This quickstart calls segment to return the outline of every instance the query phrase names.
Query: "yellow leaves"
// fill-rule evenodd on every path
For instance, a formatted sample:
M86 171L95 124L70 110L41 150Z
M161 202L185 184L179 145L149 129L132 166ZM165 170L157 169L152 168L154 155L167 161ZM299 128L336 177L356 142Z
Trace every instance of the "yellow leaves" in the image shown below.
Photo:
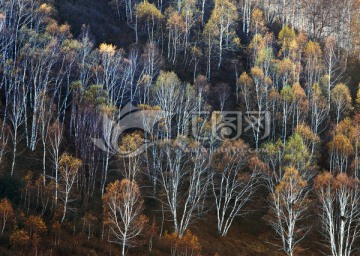
M276 141L278 142L267 142L261 145L262 148L266 153L268 155L272 157L273 157L281 151L283 147L281 140Z
M183 0L182 2L182 6L184 6L180 9L182 9L182 12L184 12L188 11L193 12L195 10L196 12L196 7L197 1L195 0Z
M151 19L157 20L161 20L163 17L162 13L160 12L154 4L148 2L148 1L144 1L140 3L135 7L137 17L141 19L148 20L153 20Z
M160 75L158 77L155 86L152 88L155 90L162 87L173 87L171 86L179 87L181 84L181 82L177 75L173 72L170 72L160 71Z
M135 181L131 181L128 179L122 179L121 181L117 180L112 183L109 183L106 189L106 193L103 196L103 200L104 202L108 202L113 199L115 199L117 203L121 203L125 200L128 200L130 196L131 197L139 197L141 196L139 188L136 182Z
M170 234L166 231L164 235L164 239L170 242L172 246L178 253L177 255L183 255L182 252L188 251L192 251L192 255L198 255L201 251L201 245L196 235L192 234L190 230L186 230L185 234L181 237L179 236L177 232L174 232Z
M201 249L201 247L198 239L196 235L194 235L189 231L191 230L187 230L185 234L182 239L184 244L187 244L192 250L196 251L200 251Z
M115 46L111 44L102 43L99 47L99 51L102 55L103 54L111 56L114 56L116 52L116 46Z
M307 148L303 138L297 133L294 133L288 140L288 141L285 146L285 150L284 159L285 163L289 165L294 166L300 171L302 172L306 170L311 167L311 163L309 160L311 159L310 150L310 146Z
M209 19L207 23L205 24L204 31L203 30L205 41L207 41L213 39L213 37L214 37L218 36L220 32L218 27L214 19Z
M257 55L253 57L256 59L255 64L255 65L260 66L266 65L272 61L273 61L274 56L273 55L273 51L271 47L268 47L265 43L257 47L260 47L253 52ZM255 50L254 48L253 50Z
M194 46L192 47L191 48L192 55L198 58L199 58L203 55L201 50L202 49L196 46Z
M307 185L307 181L302 179L301 175L300 175L298 170L292 166L285 168L285 172L283 177L280 183L277 185L275 193L277 194L285 192L288 190L292 190L290 192L294 194L298 193L299 192Z
M141 132L132 132L134 133L126 134L122 137L121 142L120 148L121 152L133 152L139 148L140 148L140 146L144 144L144 140L143 135Z
M49 15L51 14L53 10L52 6L46 3L44 3L40 5L38 9L38 12L42 14Z
M239 80L239 84L242 85L247 86L245 87L250 87L253 83L253 81L251 77L245 72L243 72L240 77Z
M335 176L329 172L325 171L317 176L315 179L314 183L314 187L317 191L318 190L324 189L328 187L329 188L333 191L347 189L351 189L355 187L357 185L359 185L359 181L349 176L345 173L340 173Z
M64 36L67 38L71 38L70 27L68 24L58 25L59 24L55 21L50 21L46 28L46 32L47 32L52 35L63 36Z
M73 157L70 155L66 153L64 153L61 157L59 162L59 166L60 166L59 170L61 173L65 172L68 174L72 175L76 175L79 169L82 165L82 161L80 159Z
M348 86L343 83L338 83L340 84L337 84L333 90L333 95L334 97L338 96L342 96L346 97L347 102L348 101L351 101L351 97L350 92Z
M183 33L184 32L186 32L186 27L185 22L183 18L177 11L173 11L169 16L169 17L167 20L167 26L169 30L178 30Z
M28 230L30 234L38 234L46 232L47 230L46 224L40 216L30 215L25 222L25 226L27 230Z
M285 25L279 33L279 41L282 46L281 51L280 50L279 54L285 53L285 57L286 56L288 51L289 51L290 47L291 46L293 41L296 37L295 30Z
M265 78L264 77L264 74L262 70L263 69L261 69L258 67L255 67L251 68L251 75L256 78L261 79Z
M68 39L64 40L64 41L62 45L62 50L66 52L77 50L81 48L82 47L81 43L77 40L71 40Z
M292 87L293 93L294 101L297 105L296 107L304 113L306 113L309 107L309 101L304 90L299 83L294 83Z
M341 173L337 175L334 181L334 185L335 189L341 189L345 187L349 187L349 188L353 187L353 185L359 181L356 181L350 177L345 173Z
M278 71L280 75L283 75L287 73L292 71L293 69L294 63L289 59L291 58L285 58L285 59L278 61Z
M306 94L304 90L299 83L294 83L292 87L294 95L294 97L297 101L304 100L302 101L306 100L307 102Z
M145 104L140 104L136 107L140 110L144 110L157 111L162 109L158 106L152 106Z
M246 152L249 148L242 140L233 141L225 140L219 149L212 155L211 162L212 167L218 171L219 172L223 172L227 165L234 163L236 164L236 161L243 161L243 159L239 157L237 157L237 150L242 150L242 152Z
M58 29L58 25L56 21L53 21L51 22L47 25L46 30L48 33L52 34L56 33L57 29Z
M236 47L240 47L241 43L240 38L238 37L234 37L232 41L233 45Z
M356 132L356 128L353 123L351 119L347 117L338 124L335 129L335 133L338 134L342 134L347 137L351 140L355 140L357 136Z
M103 200L106 201L112 196L117 194L119 193L118 190L120 190L120 181L118 180L114 181L113 183L109 183L106 188L106 192L103 196Z
M264 48L265 46L265 41L263 37L259 34L255 34L248 47L250 48L248 49L253 49Z
M318 103L325 100L324 96L319 84L318 83L314 83L312 87L312 91L313 101L316 101Z
M110 117L111 117L115 114L117 110L116 106L110 105L102 105L101 108L101 112L106 115Z
M321 57L322 53L321 47L320 47L319 43L311 41L309 41L306 46L305 51L305 53L308 57L311 56Z
M252 21L251 24L251 31L252 31L257 34L258 33L264 33L266 30L266 28L263 13L259 8L254 8L254 9L251 16Z
M225 28L225 27L229 26L237 20L238 20L238 15L236 6L228 0L215 0L215 6L210 17L210 18L206 24L204 30L205 38L208 38L209 34L211 36L217 37Z
M283 44L288 45L296 36L295 31L289 27L285 25L279 33L279 41Z
M6 198L2 198L0 202L0 215L3 217L7 216L5 217L9 218L14 217L14 211L11 202Z
M352 104L352 98L348 86L342 83L338 83L334 88L332 92L332 100L333 104L343 104L348 110L352 109L351 102Z
M318 143L320 142L320 139L317 134L314 133L309 126L304 123L301 123L296 127L295 132L300 135L303 140L311 142Z
M253 12L252 13L252 21L255 22L263 21L263 12L258 8L254 8Z
M314 184L314 188L317 190L321 189L325 187L331 186L333 182L334 181L333 176L330 172L324 172L320 174L315 178Z
M274 87L273 86L270 90L269 95L269 100L275 101L279 99L280 96L276 88Z
M331 151L337 151L341 153L342 154L349 155L353 154L353 148L351 143L348 137L347 137L342 134L336 134L332 141L328 143L328 147L329 147Z
M237 20L238 18L237 9L235 5L228 0L215 0L215 5L214 12L215 10L215 15L227 15L230 19Z
M297 36L296 40L299 46L299 48L301 48L305 47L306 43L308 40L307 36L305 32L301 31Z
M10 237L10 243L16 247L21 247L27 245L29 243L30 239L29 235L24 230L20 229L21 230L15 230Z
M148 221L146 216L141 214L143 207L143 202L137 182L126 179L120 180L122 181L117 180L112 183L109 183L106 189L106 193L102 197L103 202L104 224L112 226L111 229L116 240L128 239L132 239L135 237L123 237L132 233L139 234ZM125 227L129 233L124 232ZM123 241L117 241L121 243Z
M296 52L298 50L299 46L296 40L295 39L291 41L289 45L289 50L292 52Z
M71 34L70 31L70 25L65 23L65 24L60 25L58 31L60 34L66 34L70 35Z
M256 156L252 156L249 161L249 168L252 170L258 170L263 171L263 172L268 170L268 166L263 162L255 155Z
M351 97L349 88L344 84L340 83L335 86L331 93L331 101L336 117L336 123L338 123L344 115L348 114L353 108L352 105L352 99Z

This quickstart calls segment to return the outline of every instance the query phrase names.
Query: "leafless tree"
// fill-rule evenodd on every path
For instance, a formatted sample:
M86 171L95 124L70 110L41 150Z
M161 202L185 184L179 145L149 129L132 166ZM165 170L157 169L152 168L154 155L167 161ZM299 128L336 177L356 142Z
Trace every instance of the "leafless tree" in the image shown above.
M256 166L251 166L250 162L256 165L256 159L252 157L249 151L249 147L241 141L230 142L226 141L212 156L212 163L211 182L212 192L215 199L215 203L217 216L217 225L218 233L222 236L226 236L235 218L240 215L246 203L250 201L254 194L258 186L258 171ZM246 167L255 168L247 173L244 169Z
M359 181L350 177L343 173L339 174L335 177L327 171L316 178L314 186L319 202L318 206L321 212L320 216L321 222L322 232L325 238L326 244L332 255L337 256L341 255L348 256L353 255L356 251L355 243L358 239L360 235L359 229L360 227L360 207L359 202L360 198L359 187Z

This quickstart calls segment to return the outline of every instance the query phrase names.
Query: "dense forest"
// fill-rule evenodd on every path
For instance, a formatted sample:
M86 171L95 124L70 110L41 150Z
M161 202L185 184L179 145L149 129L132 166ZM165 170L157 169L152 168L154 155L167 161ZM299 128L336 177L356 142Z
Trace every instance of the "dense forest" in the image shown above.
M0 255L170 255L174 256L227 255L326 255L341 256L360 255L360 0L117 0L0 0Z

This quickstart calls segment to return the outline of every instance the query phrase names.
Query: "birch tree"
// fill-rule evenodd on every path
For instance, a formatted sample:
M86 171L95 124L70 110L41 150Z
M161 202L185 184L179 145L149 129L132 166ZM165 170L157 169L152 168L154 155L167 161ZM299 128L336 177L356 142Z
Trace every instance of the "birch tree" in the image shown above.
M248 146L243 142L239 140L234 142L226 141L223 144L212 156L212 161L211 165L212 169L211 178L211 184L213 196L215 199L215 204L217 216L217 231L222 236L226 236L231 226L234 219L245 212L241 212L246 204L251 200L258 187L258 159L250 154ZM245 168L250 168L250 171L245 171Z
M21 90L17 85L12 93L11 99L11 103L9 103L8 114L8 118L10 122L11 126L10 135L12 143L12 155L11 174L12 177L15 169L16 159L19 154L18 149L18 144L24 136L23 130L22 132L21 127L26 122L26 118L25 113L26 109L25 105L23 92Z
M218 53L218 62L217 67L219 68L221 66L223 59L223 51L230 49L235 45L239 45L240 41L236 34L235 29L235 25L238 18L237 10L236 6L227 0L216 0L214 9L204 29L204 41L207 42L208 51L211 52L211 48L214 46Z
M49 129L52 118L53 111L51 101L48 96L45 92L42 92L40 97L43 98L39 101L41 102L39 108L39 118L38 116L39 123L38 125L41 139L43 148L43 156L42 160L43 170L43 183L45 186L46 176L46 159L47 145L49 133Z
M338 172L342 173L347 171L348 170L349 160L350 156L354 153L352 144L351 144L350 140L346 135L342 134L335 134L333 138L328 144L329 151L330 157L330 172L333 173L338 173Z
M126 255L126 248L132 247L136 246L135 238L139 236L143 230L148 220L146 216L142 214L143 208L143 200L141 196L139 188L136 182L124 178L122 181L117 180L106 187L106 192L103 196L104 223L110 227L110 234L109 241L115 243L120 244L122 248L121 253L122 256Z
M318 134L325 130L325 128L324 128L320 130L321 125L323 124L328 116L328 111L326 99L323 94L318 84L315 84L312 89L312 96L310 100L310 109L311 127L314 133Z
M341 83L336 85L331 94L332 96L331 102L333 107L334 112L335 114L336 124L338 124L341 118L345 115L351 110L352 110L352 98L348 87L344 84Z
M9 132L8 127L4 122L0 120L0 132L1 130L0 137L0 164L1 164L3 157L7 151L9 138Z
M325 88L326 93L327 95L328 107L330 110L331 100L331 92L335 85L338 83L342 76L344 72L344 66L342 61L340 57L336 53L336 48L335 50L336 45L334 37L328 37L326 40L324 52L324 70L326 74L322 79L322 83Z
M280 182L276 187L275 191L270 196L270 223L282 242L281 248L287 255L292 256L294 255L294 250L304 238L306 236L308 228L301 222L306 216L306 211L308 207L308 200L307 181L303 179L296 168L290 166L285 169L283 177Z
M208 159L201 149L201 145L197 141L192 143L181 137L173 141L166 141L162 144L157 156L158 161L157 170L159 174L159 183L165 198L159 200L166 206L166 210L170 212L175 232L182 237L195 216L194 215L207 191L209 179L207 173Z
M60 198L62 202L63 206L62 216L61 218L61 222L62 224L65 219L68 208L68 204L73 201L74 201L73 197L71 197L71 191L73 186L76 181L78 175L78 171L82 164L82 161L65 153L61 156L59 163L59 172L60 176L59 185L59 192L61 196Z
M334 256L349 256L357 252L355 244L358 240L360 234L359 230L360 226L360 204L359 181L348 176L344 172L335 176L328 172L323 173L318 175L314 184L315 191L319 202L318 207L320 211L321 229L329 252Z
M110 3L114 8L118 17L121 18L123 15L124 11L123 10L125 6L125 15L128 25L133 25L133 22L135 14L135 6L137 2L136 0L112 0Z
M14 212L11 202L6 198L2 198L0 202L0 215L1 235L3 235L6 225L9 221L14 220L15 215Z
M322 73L323 66L322 59L322 54L323 54L319 44L315 42L311 41L309 41L306 46L305 51L305 62L306 60L305 69L306 87L306 91L308 98L310 98L312 94L312 88L315 83L319 83Z
M167 56L168 60L175 64L177 57L179 51L182 50L184 37L186 31L186 27L185 22L182 16L176 11L167 10L171 12L170 13L169 16L167 20L168 40L168 45L167 50L168 52Z
M49 129L50 154L54 167L54 174L55 174L53 178L55 183L55 204L57 203L58 197L58 192L59 172L60 153L60 149L61 143L63 139L63 128L59 121L58 120L53 123Z
M137 38L138 28L139 25L142 25L144 30L146 30L147 34L147 39L148 39L150 43L154 43L156 41L155 38L156 33L160 28L160 23L163 18L163 16L161 12L157 8L154 4L145 1L141 3L139 3L135 8L136 20L136 26L135 30L136 34L136 38Z
M294 106L293 97L294 97L292 88L290 86L286 86L281 90L280 94L280 98L282 105L282 113L282 136L284 144L285 144L287 136L288 128L288 120L291 119L292 114L293 116Z

